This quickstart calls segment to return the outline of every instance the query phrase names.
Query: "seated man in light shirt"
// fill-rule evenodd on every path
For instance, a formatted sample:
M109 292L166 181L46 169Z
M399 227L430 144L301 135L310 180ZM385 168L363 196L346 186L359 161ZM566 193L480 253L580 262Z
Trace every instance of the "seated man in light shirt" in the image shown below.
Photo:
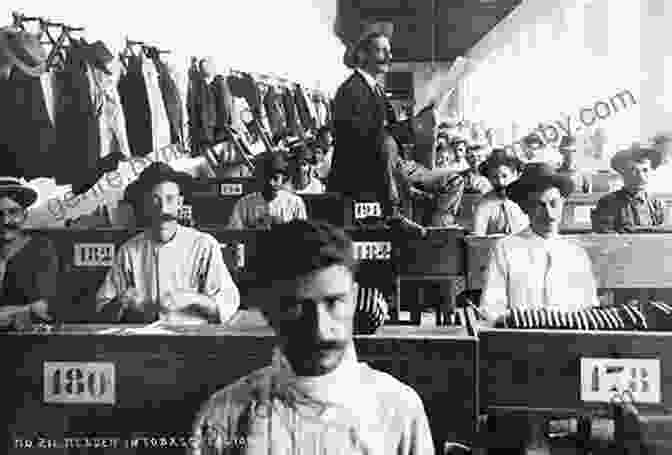
M227 228L240 230L245 229L268 229L271 225L286 223L295 219L307 219L307 210L303 199L299 196L286 189L288 182L289 166L282 152L266 152L258 158L255 171L262 190L244 196L236 202Z
M314 170L315 158L314 153L308 147L304 145L296 148L292 157L291 162L292 186L296 194L321 194L325 192L325 186L317 177Z
M481 174L487 176L494 190L488 193L478 202L474 214L473 234L479 236L498 234L516 234L529 226L529 218L516 203L510 200L507 195L507 187L519 178L523 165L517 157L507 155L503 149L495 149L487 160L478 167Z
M227 441L245 441L244 454L278 453L333 454L397 454L401 455L434 454L433 442L423 402L415 390L388 374L373 368L359 360L353 338L353 321L356 311L356 284L354 280L356 265L352 240L341 230L324 223L296 220L287 224L274 226L260 251L267 253L261 285L267 289L269 298L263 300L262 311L277 335L278 344L270 365L254 372L214 394L202 407L195 420L193 455L224 453Z
M178 212L183 200L181 186L190 180L189 175L171 170L155 162L146 168L138 178L138 188L144 196L143 208L148 211L149 225L145 230L122 245L97 295L97 308L103 320L133 323L149 323L158 319L179 323L205 322L224 323L238 310L240 299L239 292L224 262L219 242L212 236L189 227L180 226L177 221Z
M481 299L481 310L494 325L505 318L508 310L515 307L524 309L546 307L567 311L571 311L599 305L595 280L589 256L582 247L561 237L559 231L565 200L573 190L573 182L568 177L556 174L550 166L543 165L529 166L524 175L509 187L509 197L520 206L530 219L530 227L517 234L508 236L498 241L492 249Z

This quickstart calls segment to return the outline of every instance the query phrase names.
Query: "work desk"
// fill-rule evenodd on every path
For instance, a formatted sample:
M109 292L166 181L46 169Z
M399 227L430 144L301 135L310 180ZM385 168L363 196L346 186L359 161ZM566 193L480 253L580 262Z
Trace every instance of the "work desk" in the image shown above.
M118 329L138 329L132 326L84 325L64 325L49 333L0 334L6 371L14 372L3 389L0 427L8 429L7 440L12 441L16 438L35 438L39 433L54 438L90 434L119 437L151 435L188 435L195 414L200 404L214 392L270 362L274 340L272 330L248 320L237 327L198 326L180 329L177 334L150 332L121 334ZM461 328L385 327L377 335L356 337L356 343L360 359L414 387L423 398L437 444L449 439L470 442L474 436L478 405L474 386L477 382L477 340ZM81 393L68 392L67 385L72 378L81 384ZM115 333L99 334L107 329Z

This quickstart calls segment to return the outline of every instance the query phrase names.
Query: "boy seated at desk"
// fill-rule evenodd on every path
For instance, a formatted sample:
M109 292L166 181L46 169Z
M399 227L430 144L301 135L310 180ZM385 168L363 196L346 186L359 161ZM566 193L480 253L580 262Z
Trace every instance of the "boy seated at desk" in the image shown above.
M474 214L473 234L479 236L498 234L516 234L529 226L529 218L516 203L509 199L507 195L507 187L518 179L522 170L523 164L519 159L513 156L508 156L503 149L495 149L487 160L479 166L479 172L488 177L493 190L484 195L477 205Z
M144 196L143 206L150 221L146 229L122 245L97 295L97 309L106 321L137 323L153 322L158 319L180 323L189 322L226 322L238 310L240 299L239 292L224 262L218 241L211 235L189 227L179 226L177 219L179 210L183 200L183 192L190 179L188 174L176 172L159 163L152 163L138 178L137 191Z
M0 327L31 320L41 322L50 321L49 305L56 296L58 269L58 257L54 246L48 238L26 233L23 229L27 216L27 210L38 198L37 192L14 178L3 176L0 180Z
M282 224L297 219L307 219L307 210L303 199L299 196L286 189L289 175L289 166L282 152L266 152L260 156L256 166L257 177L261 185L261 190L244 196L237 201L230 218L228 228L240 230L245 229L268 229L273 224Z
M666 224L664 203L660 200L651 196L648 191L649 180L653 170L657 168L660 162L660 155L655 149L634 145L628 149L620 151L611 158L611 167L623 176L624 184L623 189L610 193L599 200L592 217L593 230L598 233L617 233L634 232L639 228L654 227Z

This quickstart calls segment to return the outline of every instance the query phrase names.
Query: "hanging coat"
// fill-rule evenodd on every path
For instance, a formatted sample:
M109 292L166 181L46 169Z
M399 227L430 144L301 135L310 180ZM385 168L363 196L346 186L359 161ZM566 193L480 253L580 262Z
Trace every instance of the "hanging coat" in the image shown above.
M135 156L144 156L152 152L153 148L152 127L152 120L148 92L142 70L142 62L139 56L128 56L127 61L127 67L126 72L120 79L118 88L126 121L127 130L131 153Z
M177 144L184 145L183 136L183 105L182 98L179 92L177 84L171 75L165 63L159 60L157 55L153 60L158 72L159 84L165 108L170 126L170 135L172 144Z
M227 79L232 96L245 98L254 115L261 121L261 114L260 110L261 102L261 97L259 89L255 81L249 73L243 73L238 75L230 75Z
M62 156L55 170L56 183L61 184L71 184L74 188L87 183L95 172L101 149L101 145L99 117L102 113L102 104L96 104L93 89L89 75L89 66L85 59L83 51L78 43L72 42L63 70L57 73L57 77L60 94L56 109L57 141L57 146Z
M93 90L93 97L96 109L100 110L99 121L101 144L99 156L101 158L117 153L127 157L131 156L126 127L126 121L117 87L121 70L119 60L115 61L107 66L113 70L111 76L90 64L88 73L90 84Z
M41 78L29 76L15 69L8 80L0 81L3 87L0 91L1 100L0 105L0 116L3 120L0 135L0 152L4 148L0 162L3 175L11 175L28 179L53 176L54 167L59 161L56 145L56 132L46 104L51 102L46 99Z
M300 137L304 137L304 131L299 118L293 92L290 88L286 88L282 94L282 98L285 112L287 119L288 134L293 136Z
M159 78L157 68L152 60L142 55L142 69L148 94L151 115L153 146L153 150L158 151L171 143L170 126L163 98L159 84Z
M267 114L272 135L276 138L281 137L287 129L287 121L281 96L274 86L269 86L268 90L264 98L264 104Z
M297 84L294 91L294 98L299 118L301 125L304 130L310 130L314 128L314 126L307 103L305 95L301 86Z

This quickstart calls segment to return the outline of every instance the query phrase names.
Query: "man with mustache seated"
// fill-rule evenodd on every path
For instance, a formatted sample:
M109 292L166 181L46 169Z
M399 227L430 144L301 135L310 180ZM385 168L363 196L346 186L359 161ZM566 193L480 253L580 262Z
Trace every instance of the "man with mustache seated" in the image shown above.
M191 454L226 453L231 441L245 441L244 454L281 453L330 454L434 454L433 442L423 404L416 392L390 375L374 369L358 360L353 338L353 322L356 306L355 262L353 243L342 230L320 222L295 220L287 224L274 226L260 251L265 253L261 284L269 294L263 301L262 311L277 335L278 344L270 365L254 372L214 394L202 407L194 423L194 445Z
M27 215L27 209L36 201L38 196L36 191L24 185L17 179L9 177L0 177L0 325L5 326L28 321L44 322L50 320L49 309L50 302L56 295L58 268L58 258L55 248L49 239L24 232L23 228Z
M176 172L163 163L153 163L144 170L138 178L136 187L143 196L142 206L149 221L146 229L122 245L97 295L97 308L104 320L137 323L148 323L159 319L174 322L226 322L238 310L240 298L239 292L224 262L219 243L212 235L177 224L178 212L183 200L182 194L191 177L187 174Z

